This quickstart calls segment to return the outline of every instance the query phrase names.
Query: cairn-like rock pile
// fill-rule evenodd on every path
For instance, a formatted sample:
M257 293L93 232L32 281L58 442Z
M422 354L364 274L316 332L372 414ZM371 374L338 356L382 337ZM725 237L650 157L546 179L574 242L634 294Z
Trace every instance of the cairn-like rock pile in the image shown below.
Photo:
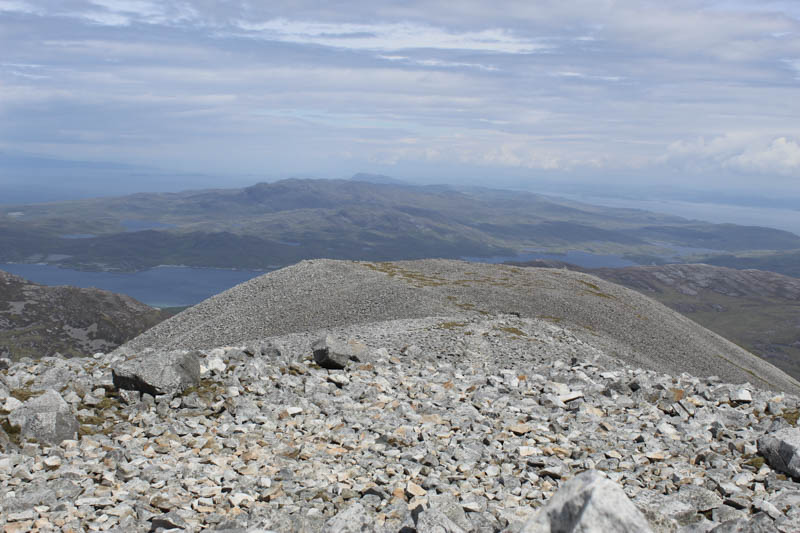
M200 351L121 350L88 358L23 360L0 372L0 526L7 531L319 531L454 532L657 531L800 531L800 483L796 477L800 444L797 397L685 374L672 376L625 366L563 328L545 321L508 316L400 320L292 334Z

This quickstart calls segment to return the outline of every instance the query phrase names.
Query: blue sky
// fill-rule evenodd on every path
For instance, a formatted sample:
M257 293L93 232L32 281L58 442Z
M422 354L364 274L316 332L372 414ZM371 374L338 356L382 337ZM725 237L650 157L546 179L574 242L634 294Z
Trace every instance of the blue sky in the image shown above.
M800 193L800 2L727 0L460 1L324 2L290 1L0 0L0 152L150 166L176 172L275 178L292 175L339 177L362 171L436 181L520 179L755 191L769 195Z

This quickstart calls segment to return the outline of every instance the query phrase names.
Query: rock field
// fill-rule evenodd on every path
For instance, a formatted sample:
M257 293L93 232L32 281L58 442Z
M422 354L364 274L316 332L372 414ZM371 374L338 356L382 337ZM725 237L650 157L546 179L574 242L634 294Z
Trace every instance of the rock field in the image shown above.
M747 384L729 385L713 377L673 376L630 367L550 321L506 315L461 315L397 320L286 334L230 346L168 352L152 348L127 348L86 358L23 360L0 372L0 526L6 531L261 531L512 532L682 531L687 532L800 531L800 431L796 428L800 398Z
M751 382L754 387L800 395L800 383L768 363L642 294L584 273L544 268L529 268L448 260L427 260L378 263L325 260L310 260L255 278L211 298L155 326L126 345L134 349L153 348L161 350L203 348L239 344L276 335L380 321L437 316L457 316L464 319L501 314L514 314L529 318L539 318L569 328L573 334L610 355L635 366L672 374L687 372L699 377L718 376L728 383Z

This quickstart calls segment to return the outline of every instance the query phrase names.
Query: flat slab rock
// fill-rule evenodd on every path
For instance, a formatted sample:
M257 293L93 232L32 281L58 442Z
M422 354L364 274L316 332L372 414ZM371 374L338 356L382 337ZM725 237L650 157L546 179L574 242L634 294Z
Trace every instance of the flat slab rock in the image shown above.
M800 480L800 428L785 428L764 436L758 440L758 450L773 468L794 478Z
M201 376L200 359L198 352L174 351L170 352L158 352L130 359L114 365L112 369L113 383L117 389L132 390L150 394L154 396L179 393L189 387L199 384Z

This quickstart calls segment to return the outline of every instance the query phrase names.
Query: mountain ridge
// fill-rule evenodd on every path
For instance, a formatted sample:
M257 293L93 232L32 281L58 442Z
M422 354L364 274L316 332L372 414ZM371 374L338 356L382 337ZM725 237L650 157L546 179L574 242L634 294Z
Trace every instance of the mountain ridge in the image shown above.
M347 180L290 179L238 188L136 195L42 205L0 206L0 261L25 262L46 262L72 268L110 270L141 270L164 264L228 268L265 268L272 265L287 266L303 259L326 257L341 259L378 261L440 257L448 258L513 256L531 250L562 252L575 250L628 257L636 262L665 261L681 254L708 252L710 246L715 254L746 253L764 249L782 253L800 248L800 236L776 229L707 223L633 209L607 208L526 192L489 189L389 184Z
M383 320L421 318L432 316L473 316L509 314L548 320L571 329L578 338L630 364L662 372L690 372L701 377L715 375L732 382L752 381L755 386L800 392L799 382L739 347L639 293L586 274L562 270L525 268L448 260L426 260L377 263L324 260L311 260L255 278L217 295L152 328L120 349L146 349L207 348L300 331Z
M170 314L143 304L128 296L97 289L83 289L65 286L50 287L33 283L21 277L0 270L0 355L13 359L28 357L40 358L59 354L66 357L109 351L153 326Z

